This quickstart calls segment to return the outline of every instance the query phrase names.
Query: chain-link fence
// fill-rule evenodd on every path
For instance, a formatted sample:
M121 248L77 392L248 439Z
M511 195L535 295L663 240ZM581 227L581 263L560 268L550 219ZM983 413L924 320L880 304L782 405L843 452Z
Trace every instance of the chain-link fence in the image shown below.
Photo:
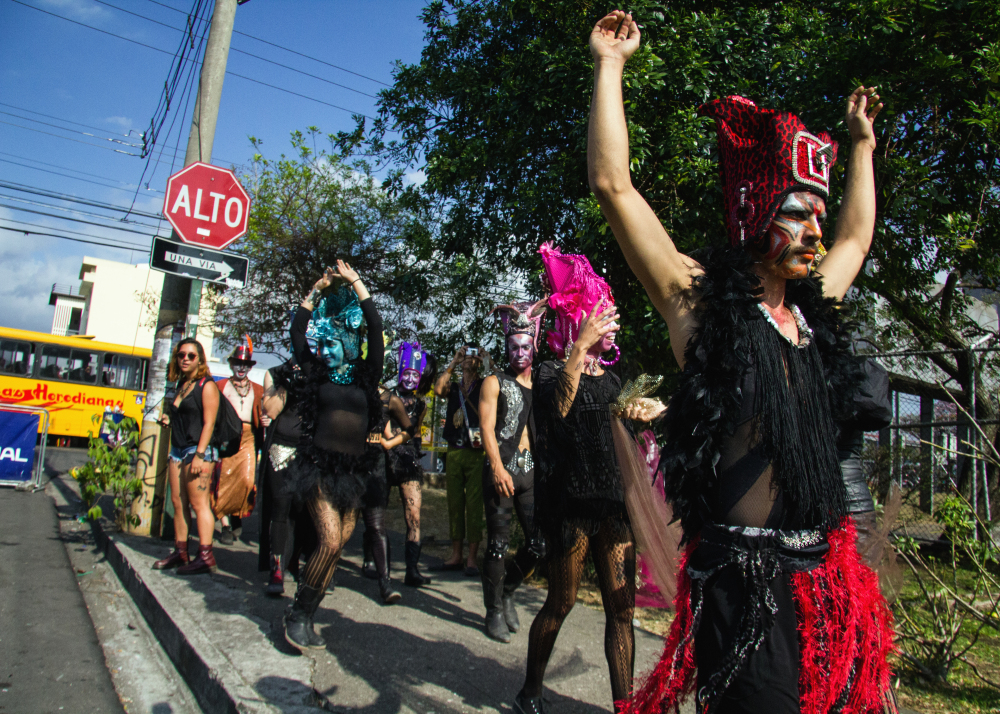
M970 417L976 420L989 439L994 439L1000 420L1000 350L992 347L945 351L906 351L869 354L889 372L893 420L888 428L865 435L864 466L874 493L884 495L893 481L903 488L904 508L901 518L910 536L932 541L939 537L942 528L933 521L935 501L959 486L970 496L978 512L984 516L992 511L985 462L968 456L976 449L989 449L979 432L971 423Z

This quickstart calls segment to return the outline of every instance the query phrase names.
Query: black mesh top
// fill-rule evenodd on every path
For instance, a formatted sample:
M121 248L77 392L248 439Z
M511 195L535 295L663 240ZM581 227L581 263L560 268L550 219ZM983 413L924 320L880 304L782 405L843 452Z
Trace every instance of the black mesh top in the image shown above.
M406 431L412 435L413 427L406 402L389 389L383 389L380 393L380 399L382 403L382 421L379 430L380 434L387 422L393 424L393 433L397 434L401 431Z
M364 389L357 383L360 375L356 375L355 381L349 384L339 384L328 381L320 384L317 402L316 426L312 444L323 450L358 455L364 454L368 430L369 416L368 402ZM368 298L360 303L367 328L368 338L367 356L364 363L358 363L356 369L367 369L371 378L377 382L382 373L384 356L383 352L382 321L372 299ZM311 374L316 370L327 370L326 365L313 354L306 339L306 331L312 312L300 306L297 310L290 329L290 333L294 355L302 370Z
M569 391L569 380L560 362L547 361L540 366L533 387L533 406L536 429L535 438L536 486L539 520L550 533L568 519L598 521L610 515L626 517L623 488L613 442L611 405L621 392L620 379L608 370L598 377L582 374L571 406L565 418L560 415L558 405Z

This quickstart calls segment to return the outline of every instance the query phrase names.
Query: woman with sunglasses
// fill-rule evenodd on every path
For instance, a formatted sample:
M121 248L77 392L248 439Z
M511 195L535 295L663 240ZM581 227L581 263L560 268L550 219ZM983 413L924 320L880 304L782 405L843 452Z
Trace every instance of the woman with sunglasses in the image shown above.
M166 558L155 562L152 568L161 570L178 567L178 574L190 575L216 571L217 567L212 550L215 521L210 499L211 478L218 455L216 448L210 445L219 406L220 393L209 372L203 347L196 339L188 338L178 343L168 367L168 379L177 383L176 396L166 407L160 419L161 425L171 427L171 448L168 464L168 475L174 512L175 550ZM199 544L198 558L188 562L189 508L194 507Z
M331 580L344 545L353 532L367 487L385 458L380 449L367 449L368 434L382 425L382 403L377 392L383 369L382 320L361 278L347 263L338 259L336 269L328 268L297 310L290 329L292 347L303 378L294 383L278 385L286 388L300 406L302 434L296 453L287 470L287 485L295 500L305 504L315 524L318 542L301 575L293 605L285 620L285 639L298 649L325 647L325 640L314 631L313 618ZM367 355L362 355L362 339L367 334ZM340 287L328 291L335 281Z

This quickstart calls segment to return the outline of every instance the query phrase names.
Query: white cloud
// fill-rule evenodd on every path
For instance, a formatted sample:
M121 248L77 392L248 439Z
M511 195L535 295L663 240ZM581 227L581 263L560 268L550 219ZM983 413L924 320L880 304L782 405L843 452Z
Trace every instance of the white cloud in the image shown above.
M414 172L406 173L403 177L405 185L409 185L414 184L418 186L422 185L427 181L426 176L423 170L419 170Z
M126 134L133 126L133 121L127 117L117 116L113 116L105 119L104 122L115 125L120 128Z
M43 0L43 4L55 10L60 10L75 19L91 19L110 15L110 12L89 0Z

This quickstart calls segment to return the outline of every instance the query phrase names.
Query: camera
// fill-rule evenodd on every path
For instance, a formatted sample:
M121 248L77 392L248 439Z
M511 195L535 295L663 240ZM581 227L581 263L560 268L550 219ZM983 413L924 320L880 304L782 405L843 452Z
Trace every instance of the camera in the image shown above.
M465 353L465 357L479 357L479 352L478 348L474 347L467 347Z

